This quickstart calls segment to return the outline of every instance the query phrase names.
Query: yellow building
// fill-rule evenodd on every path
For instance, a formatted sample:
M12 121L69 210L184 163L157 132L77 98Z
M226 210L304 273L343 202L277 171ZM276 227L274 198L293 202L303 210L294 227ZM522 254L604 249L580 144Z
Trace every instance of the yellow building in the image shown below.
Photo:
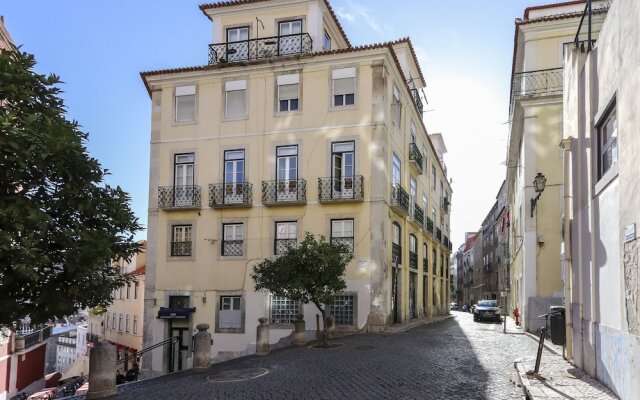
M148 228L148 252L144 340L146 346L180 335L180 354L172 369L186 368L190 365L191 336L197 323L208 323L213 337L212 355L217 361L255 352L257 318L269 318L271 344L288 340L296 313L303 313L310 338L315 330L317 309L255 291L249 274L256 263L277 255L289 245L300 241L306 231L350 244L355 257L346 270L347 289L326 306L339 330L380 332L394 323L448 313L448 268L451 249L448 212L452 193L442 158L446 150L441 134L428 135L422 119L423 105L420 93L426 84L409 39L357 47L351 45L327 0L246 0L201 5L200 9L213 22L213 44L209 46L209 65L141 73L152 102L150 190ZM154 351L144 363L157 370L169 368L167 352Z
M510 128L507 161L507 201L509 205L510 249L510 304L518 307L526 330L535 331L546 323L537 317L548 312L550 305L563 305L564 276L561 267L561 252L562 202L564 194L562 154L557 148L562 138L563 116L563 53L574 40L585 4L584 2L568 2L527 8L522 19L516 20L510 113ZM598 32L605 14L596 10L593 25L594 35ZM535 178L546 182L542 193L534 188ZM594 9L601 7L607 2L593 1Z

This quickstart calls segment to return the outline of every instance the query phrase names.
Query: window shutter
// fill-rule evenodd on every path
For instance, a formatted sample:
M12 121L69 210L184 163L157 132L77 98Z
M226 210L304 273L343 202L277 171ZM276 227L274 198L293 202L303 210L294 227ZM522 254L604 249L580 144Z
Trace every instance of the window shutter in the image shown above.
M288 84L286 85L280 85L279 88L279 100L285 100L298 99L298 84Z
M338 95L355 94L355 78L342 78L340 79L334 79L334 95Z
M195 94L191 95L186 95L176 96L176 122L184 122L195 121L195 102L196 98Z
M245 96L246 90L234 90L232 91L226 91L226 102L227 100L226 109L226 117L241 117L246 115L245 107L246 108Z

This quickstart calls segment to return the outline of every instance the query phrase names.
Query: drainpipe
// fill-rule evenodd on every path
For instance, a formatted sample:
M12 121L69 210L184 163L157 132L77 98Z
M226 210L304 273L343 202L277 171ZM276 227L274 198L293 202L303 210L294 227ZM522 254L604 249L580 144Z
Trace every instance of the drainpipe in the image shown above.
M573 190L572 186L571 163L571 146L573 138L571 136L562 140L559 146L563 151L563 168L564 192L563 203L564 211L563 232L564 254L566 270L565 275L565 285L564 294L565 298L566 326L566 353L565 358L569 360L573 358L573 318L572 311L573 283L573 274L571 236L571 223L573 218L572 199Z

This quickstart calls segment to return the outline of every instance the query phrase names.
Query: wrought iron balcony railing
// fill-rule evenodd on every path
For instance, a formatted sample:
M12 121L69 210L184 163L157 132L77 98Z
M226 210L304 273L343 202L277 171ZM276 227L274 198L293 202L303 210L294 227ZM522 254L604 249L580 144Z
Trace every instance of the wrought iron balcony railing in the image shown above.
M428 260L427 258L423 258L423 273L428 273Z
M324 177L318 178L318 201L322 203L339 202L363 201L364 195L363 187L364 177L360 175L356 175L351 177L338 178Z
M426 220L426 229L429 233L433 234L434 230L434 225L432 220L430 219L432 218L427 217Z
M420 173L421 175L423 172L423 156L417 145L414 143L409 143L409 159Z
M161 209L197 209L201 208L201 190L200 186L188 185L190 186L167 186L158 188L158 207Z
M397 208L401 212L408 216L409 215L409 207L410 201L409 194L404 190L400 184L396 184L392 186L391 201L391 205Z
M262 183L262 203L267 206L274 206L296 204L306 204L306 182L303 178L296 180L286 180L264 181Z
M438 241L440 241L442 240L442 236L441 229L437 227L435 229L435 236Z
M352 237L332 237L331 240L332 243L340 243L346 245L348 248L350 253L354 253L354 238Z
M512 97L537 96L557 94L561 94L563 89L563 68L549 69L525 72L515 73L512 86Z
M288 248L292 247L296 247L297 243L297 239L275 239L274 242L274 254L276 255L280 255L285 253Z
M418 257L417 253L411 252L410 250L409 255L409 267L415 269L417 269L418 265Z
M243 248L244 240L224 240L222 243L222 256L243 256Z
M424 113L424 108L423 103L420 97L418 89L410 89L412 95L416 104L417 109L421 115Z
M239 182L237 183L225 183L209 184L209 206L213 208L238 207L252 207L252 184L247 182Z
M209 44L209 64L213 64L254 60L267 58L288 56L312 52L312 37L307 33L300 33L296 34L284 35L232 42L228 42L213 44Z
M442 212L446 214L447 213L449 212L449 208L450 202L448 198L449 197L442 197L441 200L441 208Z
M413 209L413 219L417 225L418 224L421 228L424 224L424 212L421 207L417 204L414 204Z
M448 248L450 243L449 240L449 238L445 235L443 235L443 244L445 248Z
M392 243L392 262L396 262L396 265L400 265L402 262L402 249L400 245L395 243Z
M180 241L178 242L171 242L171 256L191 256L192 250L192 242L190 241Z

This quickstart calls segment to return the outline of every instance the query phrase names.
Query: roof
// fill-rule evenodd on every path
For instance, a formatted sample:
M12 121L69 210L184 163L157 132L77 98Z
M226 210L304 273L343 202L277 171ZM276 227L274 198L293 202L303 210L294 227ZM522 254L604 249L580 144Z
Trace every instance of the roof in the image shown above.
M209 15L206 12L207 9L228 7L263 2L272 0L234 0L230 1L223 1L215 3L209 3L201 4L199 7L205 16L210 19ZM351 47L351 44L344 30L337 17L328 0L323 0L324 3L337 26L343 38L349 47Z
M473 245L477 237L477 233L473 233L475 234L470 235L467 237L465 242L464 249L465 252L469 250Z
M146 265L144 265L131 272L130 275L135 276L137 276L144 275L146 270Z

